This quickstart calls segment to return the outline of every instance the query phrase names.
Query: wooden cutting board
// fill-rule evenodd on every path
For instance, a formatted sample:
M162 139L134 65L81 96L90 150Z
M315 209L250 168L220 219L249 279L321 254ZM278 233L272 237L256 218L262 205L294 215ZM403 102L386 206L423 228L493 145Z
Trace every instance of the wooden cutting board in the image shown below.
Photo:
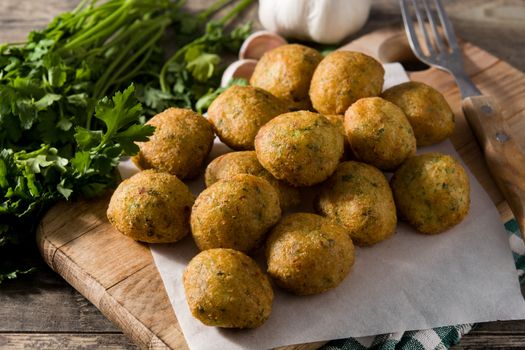
M109 197L70 203L59 203L48 212L39 225L37 240L42 256L49 266L94 304L109 319L142 348L164 349L168 348L179 349L188 348L147 245L135 242L114 230L106 219L106 211ZM469 43L463 43L467 73L483 93L493 96L502 105L504 116L516 138L525 138L525 75L505 62ZM451 140L465 162L489 194L501 213L503 222L511 218L511 214L499 191L491 179L478 146L461 112L459 92L451 76L434 68L410 73L411 80L423 81L436 88L444 94L456 114L456 132ZM403 32L398 28L380 30L362 37L346 45L344 49L366 52L384 62L411 60L412 56ZM324 343L313 343L286 347L282 349L315 349Z

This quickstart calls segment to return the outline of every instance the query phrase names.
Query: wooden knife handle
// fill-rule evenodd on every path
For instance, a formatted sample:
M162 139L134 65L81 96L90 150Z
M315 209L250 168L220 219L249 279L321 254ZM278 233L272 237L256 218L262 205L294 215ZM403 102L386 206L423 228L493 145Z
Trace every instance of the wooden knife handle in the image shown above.
M501 109L492 97L485 96L466 97L462 102L462 107L467 120L483 150L486 161L491 174L507 201L516 219L523 238L525 241L525 153L510 133L501 113Z

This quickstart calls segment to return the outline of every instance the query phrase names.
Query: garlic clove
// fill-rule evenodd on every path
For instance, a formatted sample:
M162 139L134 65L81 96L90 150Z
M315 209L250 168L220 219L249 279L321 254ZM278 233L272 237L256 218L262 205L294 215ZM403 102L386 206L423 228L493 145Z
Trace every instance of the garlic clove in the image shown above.
M230 80L236 78L241 78L249 80L254 70L258 60L252 59L242 59L234 62L227 67L224 72L221 79L221 87L227 86Z
M239 55L239 59L253 59L257 60L261 58L264 53L270 50L288 43L283 37L273 32L269 31L258 31L251 34L243 43L240 49Z

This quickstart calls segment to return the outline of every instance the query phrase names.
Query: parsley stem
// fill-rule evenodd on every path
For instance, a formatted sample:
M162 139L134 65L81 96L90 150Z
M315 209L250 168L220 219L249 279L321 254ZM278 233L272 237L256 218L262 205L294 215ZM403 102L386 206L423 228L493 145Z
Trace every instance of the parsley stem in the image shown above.
M211 15L224 6L232 1L233 0L217 0L212 4L205 10L199 13L198 16L199 20L204 21Z
M218 23L222 25L228 25L233 18L239 13L241 12L249 6L253 1L254 0L241 0L232 10L221 19Z
M90 0L82 0L75 8L72 12L72 14L76 14L83 10L85 6L89 3L92 3L89 5L91 5L96 1Z
M151 47L153 47L158 40L163 36L165 28L169 24L165 21L163 25L158 28L152 28L156 30L147 31L149 33L156 31L158 32L152 37L151 37L147 43L143 44L141 48L135 52L131 58L126 58L124 62L119 66L119 70L111 75L118 78L131 64L135 64L137 59L146 51ZM107 82L105 86L99 94L101 98L106 92L109 87L113 82Z
M17 160L23 160L32 158L40 154L41 154L50 148L51 146L47 144L42 144L40 148L34 151L27 153L24 151L18 152L14 154L14 158Z
M64 49L73 49L85 45L89 43L98 41L101 36L97 31L112 33L121 26L122 22L125 21L129 14L128 7L126 4L119 9L93 27L92 27L86 31L79 32L80 35L76 36L74 35L70 41L64 45Z
M119 2L111 1L113 2L108 2L98 7L95 7L91 4L80 12L68 19L63 22L63 27L74 26L77 30L81 28L85 23L86 18L90 18L90 23L97 23L92 20L96 17L99 18L104 18L112 13L117 9L123 5Z
M106 41L106 42L103 46L99 48L101 51L105 51L122 43L128 41L131 37L135 36L137 32L141 32L152 26L157 26L159 21L162 17L153 17L155 18L145 19L140 22L136 22L132 23L129 27L123 28Z
M144 75L145 73L146 72L141 72L142 67L148 62L152 54L155 50L155 47L150 47L147 52L144 56L142 60L137 64L135 66L130 72L114 81L114 84L119 84L130 81L135 77L139 75Z
M163 34L164 30L163 30L168 23L160 21L161 26L152 27L146 30L142 31L139 35L134 37L126 46L121 49L121 53L116 57L112 63L106 70L104 74L97 83L95 87L94 96L97 99L101 98L106 92L108 85L107 79L108 80L110 76L117 76L131 64L138 57L160 38ZM159 31L147 42L142 45L142 40L150 35L155 31ZM134 55L129 58L127 57L132 51L136 47L141 47ZM115 69L119 67L120 67L116 73Z
M106 3L97 8L87 10L84 17L97 16L104 19L93 26L89 28L84 28L82 34L72 37L69 42L65 44L64 49L74 49L79 47L86 46L99 42L103 42L109 38L110 40L114 37L115 33L122 32L127 32L128 28L135 26L139 29L148 24L148 21L154 21L157 17L146 18L143 13L152 7L156 7L165 10L157 13L169 13L169 10L175 10L179 6L177 3L173 4L166 0L151 0L147 1L141 0L119 0ZM89 22L93 22L93 18L89 18ZM125 28L126 24L132 24ZM81 21L76 20L77 24Z

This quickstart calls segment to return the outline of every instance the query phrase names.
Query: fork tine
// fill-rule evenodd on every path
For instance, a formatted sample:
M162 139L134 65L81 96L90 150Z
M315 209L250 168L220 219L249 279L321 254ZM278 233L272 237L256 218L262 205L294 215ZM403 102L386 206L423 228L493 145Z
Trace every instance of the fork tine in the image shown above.
M434 0L438 13L440 20L445 32L446 38L448 42L451 49L454 50L459 50L459 46L457 42L455 34L452 26L442 4L440 0Z
M446 51L445 45L438 30L434 15L431 10L430 8L427 0L423 0L424 5L427 17L428 18L431 25L434 36L434 40L437 46L439 51Z
M417 0L412 0L416 16L419 26L420 30L423 35L426 45L427 49L431 55L435 54L435 50L433 45L431 41L427 30L425 26L425 23L419 3Z
M423 60L426 58L422 50L417 36L414 28L412 19L410 15L409 8L407 2L409 0L400 0L400 4L404 25L406 31L409 38L409 43L415 55L419 58Z

